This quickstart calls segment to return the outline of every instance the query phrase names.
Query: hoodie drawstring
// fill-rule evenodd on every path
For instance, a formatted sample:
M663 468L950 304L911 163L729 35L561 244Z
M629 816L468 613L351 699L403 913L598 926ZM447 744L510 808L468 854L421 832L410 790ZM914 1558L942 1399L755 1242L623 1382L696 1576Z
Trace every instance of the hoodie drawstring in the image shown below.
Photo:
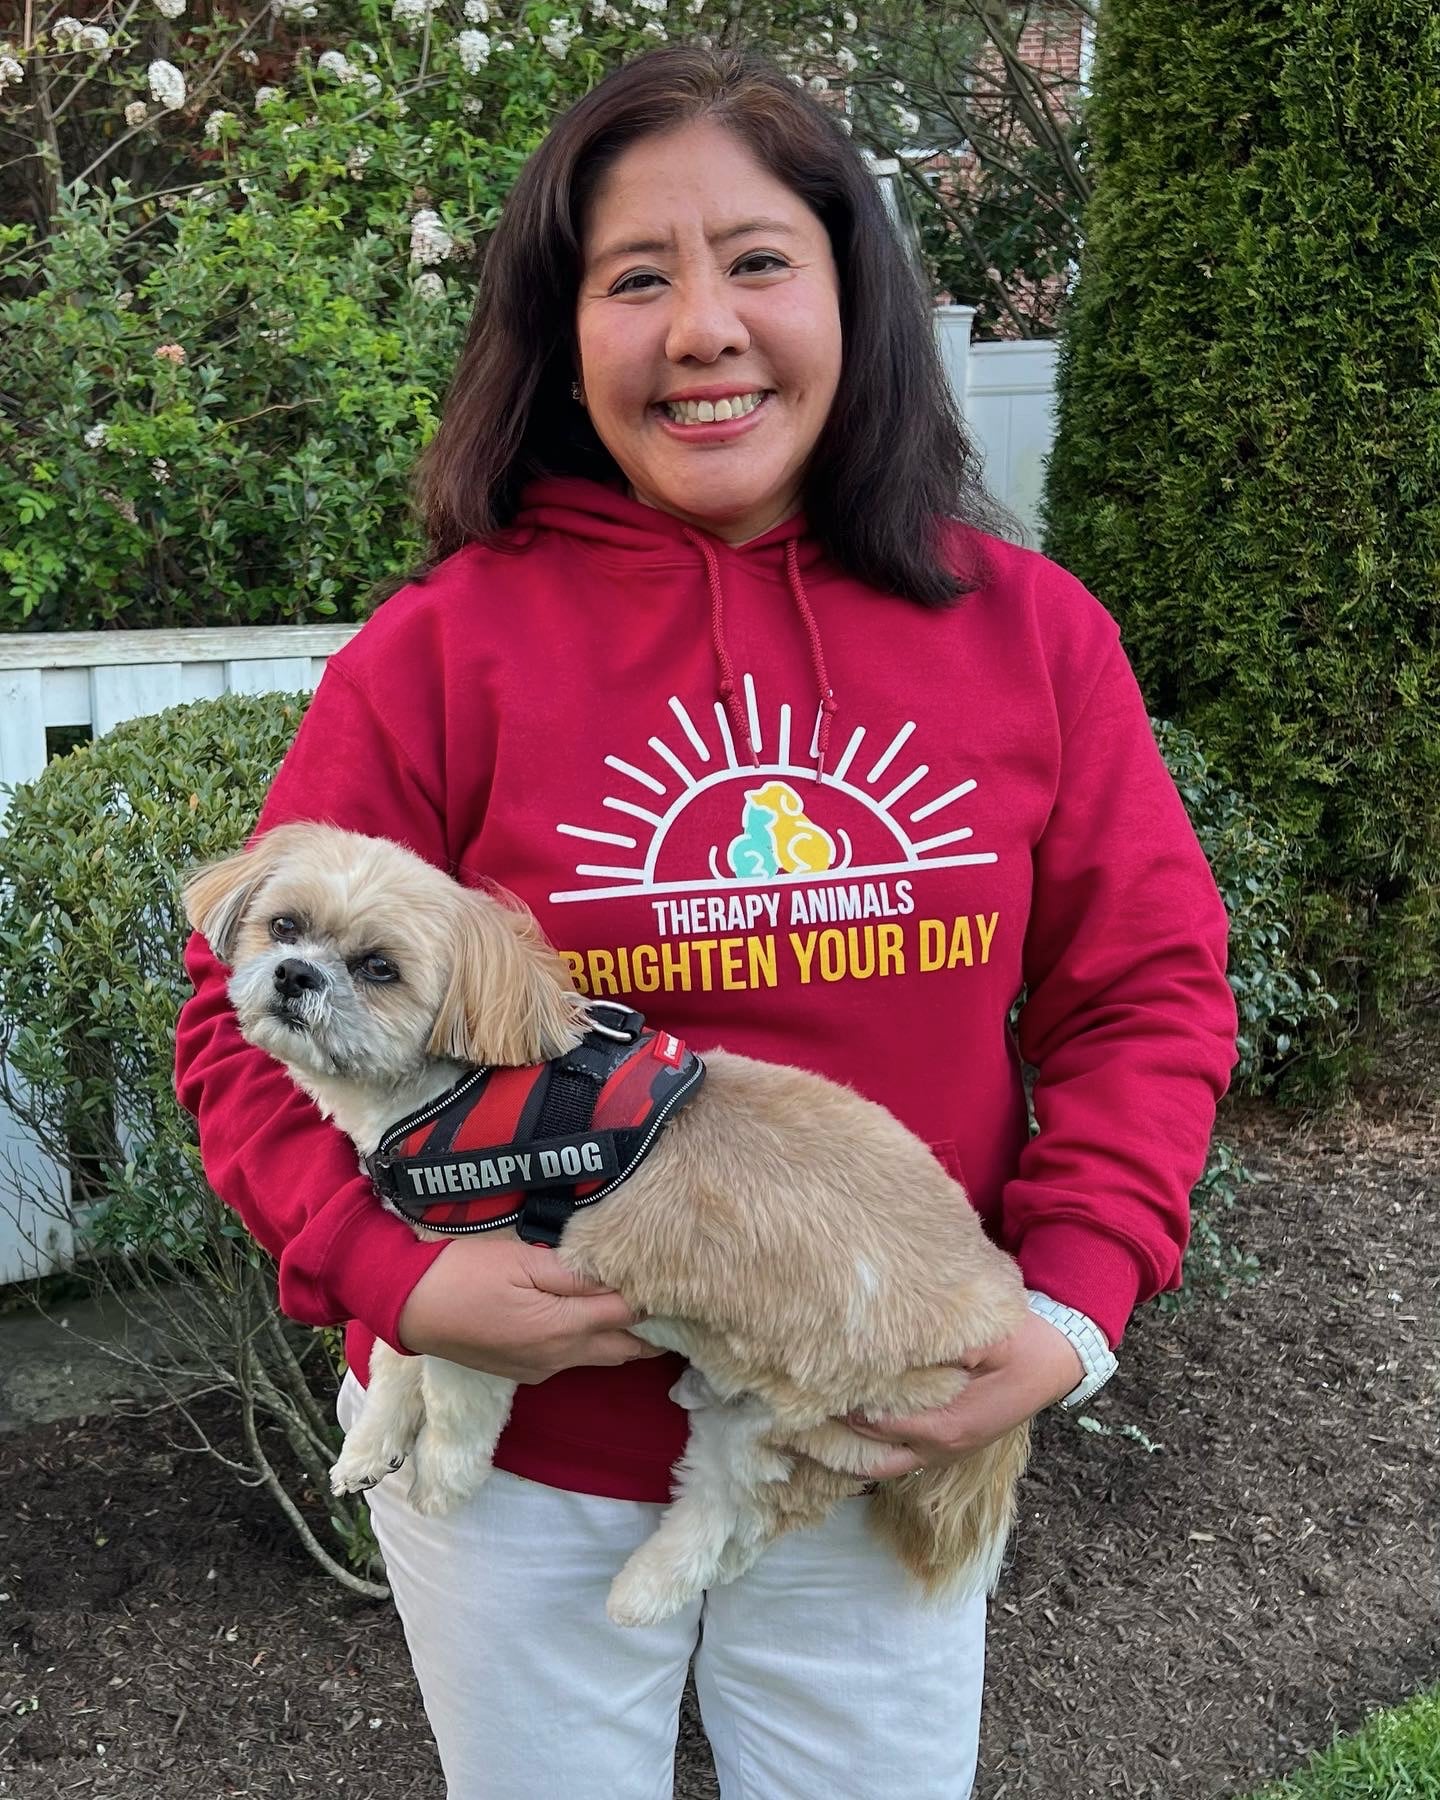
M723 621L724 597L718 562L713 549L703 537L687 528L684 535L699 548L706 565L710 598L712 643L720 676L718 692L728 714L736 740L743 743L751 765L758 765L758 758L747 719L736 692L732 665L725 638Z
M759 759L747 716L738 695L724 630L724 595L718 560L711 544L700 534L686 528L683 534L699 549L706 566L710 598L712 644L719 673L718 694L724 705L737 741L743 744L751 764L758 767ZM800 575L797 539L787 539L785 549L788 590L806 631L819 696L816 737L816 781L823 780L828 751L831 719L838 708L829 681L819 629Z
M806 627L819 696L820 710L816 733L817 755L816 769L817 781L823 781L829 742L831 720L836 710L836 702L829 681L819 629L805 591L799 568L798 541L792 538L786 541L786 563L791 595Z

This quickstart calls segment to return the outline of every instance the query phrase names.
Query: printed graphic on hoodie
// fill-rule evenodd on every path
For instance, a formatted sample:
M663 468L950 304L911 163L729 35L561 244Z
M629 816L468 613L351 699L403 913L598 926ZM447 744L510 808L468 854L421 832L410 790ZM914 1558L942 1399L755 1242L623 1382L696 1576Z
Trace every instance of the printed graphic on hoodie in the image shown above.
M613 754L603 757L612 777L600 817L562 821L556 831L576 843L575 884L549 895L558 904L644 897L654 913L656 943L564 952L580 991L597 995L744 988L939 970L988 961L998 914L919 918L914 877L922 870L997 862L997 852L974 842L974 827L961 822L976 779L945 783L923 759L913 720L885 729L856 725L832 768L819 773L820 713L816 715L805 760L798 760L791 705L763 719L752 674L743 683L751 761L740 751L724 704L713 704L713 724L671 695L668 729L647 739L655 760L644 768Z

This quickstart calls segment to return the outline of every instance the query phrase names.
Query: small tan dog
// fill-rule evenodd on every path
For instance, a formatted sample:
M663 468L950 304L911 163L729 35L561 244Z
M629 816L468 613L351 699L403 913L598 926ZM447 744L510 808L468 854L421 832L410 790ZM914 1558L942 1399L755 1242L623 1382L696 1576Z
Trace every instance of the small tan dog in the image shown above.
M1024 1319L1023 1283L1012 1260L988 1241L963 1191L890 1112L814 1074L717 1051L706 1053L704 1089L666 1124L651 1153L616 1192L570 1217L557 1252L570 1270L615 1289L644 1320L635 1333L690 1360L674 1396L691 1409L688 1447L676 1470L675 1501L612 1585L607 1611L621 1625L662 1621L712 1585L739 1576L784 1531L821 1522L890 1449L839 1423L848 1412L909 1415L947 1402L968 1383L956 1360L1005 1337ZM394 1122L447 1092L470 1066L529 1065L570 1052L593 1023L531 915L461 885L396 844L323 826L295 823L268 831L250 849L195 874L184 890L189 919L233 972L228 991L245 1037L276 1058L367 1156ZM446 1512L484 1482L513 1398L512 1382L433 1357L403 1357L377 1341L365 1405L332 1475L337 1493L367 1487L413 1456L411 1503L424 1512ZM1025 1424L965 1460L882 1483L869 1504L873 1525L930 1593L995 1585L1030 1439Z

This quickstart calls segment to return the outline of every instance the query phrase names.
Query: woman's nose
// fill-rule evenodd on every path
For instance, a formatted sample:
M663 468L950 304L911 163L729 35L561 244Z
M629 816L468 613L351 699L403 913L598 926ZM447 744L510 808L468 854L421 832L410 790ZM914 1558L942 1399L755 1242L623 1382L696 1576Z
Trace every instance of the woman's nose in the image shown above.
M689 360L709 364L727 351L744 352L750 347L750 335L723 276L676 281L672 287L671 311L666 340L666 355L673 364Z

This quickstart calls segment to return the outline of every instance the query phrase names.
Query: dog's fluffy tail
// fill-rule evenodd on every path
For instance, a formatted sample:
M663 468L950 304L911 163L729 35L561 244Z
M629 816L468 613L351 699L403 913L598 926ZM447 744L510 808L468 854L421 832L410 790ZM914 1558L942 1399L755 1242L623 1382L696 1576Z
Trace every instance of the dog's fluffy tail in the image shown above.
M871 1500L869 1514L872 1527L931 1596L994 1590L1006 1544L1016 1516L1016 1486L1028 1460L1030 1433L1028 1422L960 1462L881 1483Z

